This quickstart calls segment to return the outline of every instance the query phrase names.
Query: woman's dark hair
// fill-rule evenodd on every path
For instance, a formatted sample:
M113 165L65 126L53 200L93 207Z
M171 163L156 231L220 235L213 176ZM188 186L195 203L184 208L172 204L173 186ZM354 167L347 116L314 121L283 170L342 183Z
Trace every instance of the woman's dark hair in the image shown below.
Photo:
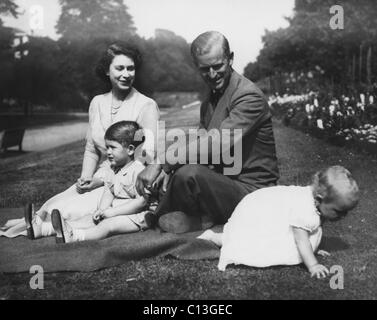
M135 47L131 45L120 43L111 44L106 51L99 60L95 69L95 73L99 78L107 83L109 82L109 78L107 75L109 67L113 60L115 56L120 55L124 55L128 57L134 61L136 71L141 66L142 62L142 57L140 51Z
M106 130L104 139L118 142L124 146L128 146L131 144L136 148L144 142L144 138L143 131L140 126L136 122L132 121L121 121L113 124Z

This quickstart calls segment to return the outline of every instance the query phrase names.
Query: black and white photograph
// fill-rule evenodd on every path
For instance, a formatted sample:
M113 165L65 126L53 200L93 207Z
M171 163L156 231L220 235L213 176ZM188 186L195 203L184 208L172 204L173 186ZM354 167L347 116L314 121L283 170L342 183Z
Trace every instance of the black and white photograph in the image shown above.
M372 0L0 0L0 300L128 300L134 318L230 317L239 313L240 300L376 300L377 293L377 2Z

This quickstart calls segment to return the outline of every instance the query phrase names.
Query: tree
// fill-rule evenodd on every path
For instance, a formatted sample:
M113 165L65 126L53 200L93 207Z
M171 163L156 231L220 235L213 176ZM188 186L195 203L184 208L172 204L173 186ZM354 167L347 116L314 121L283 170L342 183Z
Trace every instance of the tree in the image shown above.
M23 105L26 115L33 110L33 105L40 105L49 106L56 105L60 95L62 76L63 71L59 69L59 48L56 42L48 38L34 37L29 37L29 41L18 48L21 50L27 50L28 54L21 59L17 60L13 59L11 73L7 78L7 83L9 86L8 96L17 99L18 104Z
M127 6L123 2L123 0L58 0L62 7L62 11L56 26L57 32L62 35L58 42L60 50L60 58L59 62L60 70L65 70L61 77L61 87L58 98L56 102L61 108L86 108L91 98L105 90L100 81L94 76L94 68L100 56L108 45L116 41L125 41L137 37L132 17L129 15Z
M128 38L124 42L136 46L141 52L143 61L141 68L137 71L135 84L135 88L145 94L150 95L157 91L193 91L200 88L200 82L198 74L194 69L190 54L189 45L186 40L167 30L157 30L154 38L146 40L136 35ZM60 65L59 70L64 70L60 77L61 88L59 92L60 99L59 103L62 107L70 105L72 107L86 108L91 98L95 95L108 91L110 88L102 83L94 74L94 68L100 57L109 45L115 42L119 42L119 39L113 38L92 38L82 42L75 41L69 42L62 40L59 41L60 53Z
M155 91L192 91L200 88L200 80L197 72L196 72L191 58L189 45L185 39L168 30L160 29L155 30L155 37L148 40L143 51L145 64L144 71L140 76L149 82L149 86Z
M10 87L9 80L12 76L13 67L14 59L13 51L11 46L13 39L13 30L10 28L6 28L0 25L0 71L1 69L0 76L0 105L4 98L9 98Z
M9 80L12 75L13 67L13 62L14 58L13 56L12 45L14 36L14 32L12 28L4 27L1 17L11 15L16 18L18 14L18 6L11 0L1 0L0 5L0 71L0 106L2 103L3 99L9 97L9 94L11 87L9 83Z
M1 19L1 16L5 16L12 15L15 19L18 15L18 5L12 0L1 0L0 5L0 26L4 24L3 23Z
M377 81L376 63L372 63L377 59L376 51L373 47L377 40L377 21L375 17L377 13L377 7L374 0L342 0L296 0L293 17L288 19L289 27L271 32L267 31L263 37L263 47L255 63L248 66L245 70L245 75L251 78L262 78L268 76L279 76L283 73L294 73L299 74L321 69L322 75L318 82L329 89L344 88L354 85L356 80L360 83ZM344 30L333 30L329 24L331 17L330 8L335 5L341 5L344 11Z
M1 61L6 58L8 58L12 44L14 33L12 28L4 27L1 17L11 15L16 18L18 15L18 6L11 0L1 0L0 3L0 49Z
M59 0L62 7L62 12L56 27L58 33L62 35L63 39L71 41L81 41L96 38L111 38L124 39L135 34L136 30L131 16L128 12L128 8L123 2L123 0Z

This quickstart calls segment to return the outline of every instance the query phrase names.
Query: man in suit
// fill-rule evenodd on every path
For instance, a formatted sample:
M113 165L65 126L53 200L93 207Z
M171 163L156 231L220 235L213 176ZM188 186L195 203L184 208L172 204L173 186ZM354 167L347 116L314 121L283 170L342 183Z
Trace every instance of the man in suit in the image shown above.
M192 42L191 53L196 67L209 88L208 96L201 105L200 116L200 127L209 130L218 129L220 134L215 142L221 145L221 152L238 150L237 143L242 145L242 154L234 154L235 157L241 157L241 165L237 173L224 174L228 166L223 162L216 163L211 166L200 164L190 164L188 152L176 152L182 155L178 165L167 162L160 164L151 164L138 176L137 190L142 193L164 177L171 176L167 189L158 206L156 214L159 219L159 225L164 231L176 233L180 233L204 229L216 224L226 223L236 206L245 195L261 188L276 185L279 177L270 110L267 102L261 90L253 83L232 69L233 54L230 50L228 40L220 32L210 31L200 35ZM208 143L208 151L206 155L198 154L198 159L207 164L211 164L214 151L212 147L214 142L207 135L200 138L201 142ZM222 132L229 134L224 148L224 138ZM234 134L237 129L242 129L241 135ZM186 151L194 149L185 144Z

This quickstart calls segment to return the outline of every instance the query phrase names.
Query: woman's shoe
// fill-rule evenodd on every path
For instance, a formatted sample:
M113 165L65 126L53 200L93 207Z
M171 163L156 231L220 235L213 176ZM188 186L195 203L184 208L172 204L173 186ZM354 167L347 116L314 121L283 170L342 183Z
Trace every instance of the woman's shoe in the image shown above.
M56 243L67 243L74 242L74 238L73 231L72 227L63 219L59 211L60 210L55 209L52 211L51 218L52 224L54 229L56 233L56 238L55 236Z

